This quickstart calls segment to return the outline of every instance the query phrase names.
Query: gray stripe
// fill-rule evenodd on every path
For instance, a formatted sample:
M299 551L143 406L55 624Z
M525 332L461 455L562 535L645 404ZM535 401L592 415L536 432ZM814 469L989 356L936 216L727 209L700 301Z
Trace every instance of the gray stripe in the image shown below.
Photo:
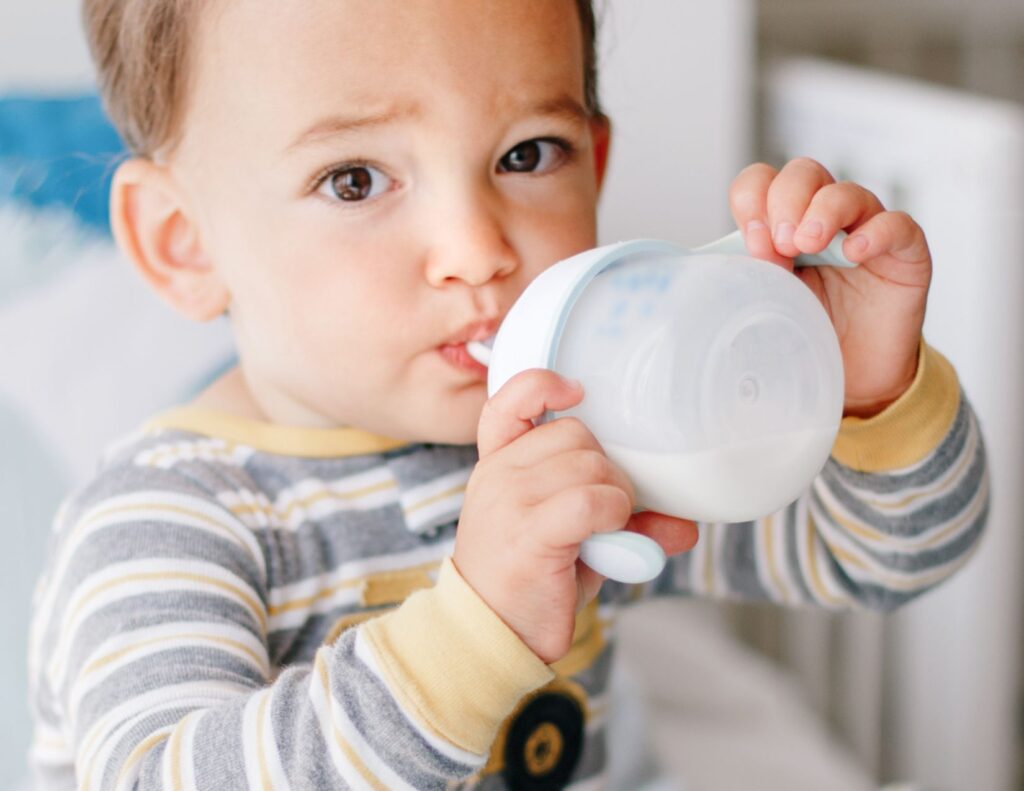
M758 572L756 554L756 535L754 521L721 526L722 534L722 553L721 566L728 590L754 600L762 600L771 598L771 592L762 586Z
M448 778L468 775L477 767L454 761L435 750L409 722L391 693L362 661L356 658L354 649L356 634L355 630L341 638L336 645L333 660L336 664L331 692L341 703L350 720L375 753L401 777L417 789L444 788Z
M801 601L806 602L816 602L817 600L812 594L805 581L799 558L799 541L803 540L803 530L798 534L798 522L797 517L798 503L794 502L784 510L784 527L783 532L785 564L791 573L787 576L796 583Z
M901 473L887 472L883 474L862 472L850 469L830 458L824 470L826 476L834 476L860 489L880 494L897 493L913 487L922 487L939 478L953 465L960 454L967 439L969 431L978 431L965 394L961 389L959 406L950 430L930 456L909 472Z

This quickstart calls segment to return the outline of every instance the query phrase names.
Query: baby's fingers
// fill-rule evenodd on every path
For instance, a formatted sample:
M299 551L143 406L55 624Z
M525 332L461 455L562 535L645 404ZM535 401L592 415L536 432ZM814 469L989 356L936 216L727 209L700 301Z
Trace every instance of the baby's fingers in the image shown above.
M853 262L872 262L883 257L891 258L893 264L907 265L911 268L899 267L906 272L920 271L920 277L912 277L909 283L901 276L897 276L897 281L905 284L920 285L926 283L931 268L923 265L930 263L931 257L925 234L919 225L906 212L883 212L874 216L855 231L844 243L844 254Z
M679 554L691 550L697 542L699 535L696 523L690 520L682 519L651 511L644 511L632 515L626 529L646 536L657 542L668 556Z
M632 514L633 502L629 494L620 487L610 484L592 484L562 490L537 506L531 526L539 532L534 537L541 545L557 550L577 546L594 533L604 533L623 528L629 521Z
M742 231L747 249L752 256L791 268L791 261L776 253L768 223L767 198L769 189L778 172L775 168L763 163L756 163L745 168L732 183L729 194L730 208L738 228Z
M794 237L795 249L802 253L816 254L822 251L832 240L839 230L858 227L870 218L884 211L884 207L876 196L864 187L851 182L839 182L822 187L815 195L802 217L797 219L798 225Z
M533 428L533 420L541 416L548 410L565 410L579 403L583 396L582 388L552 371L540 369L531 369L518 374L511 379L485 403L478 425L478 443L480 458L485 457L504 447Z

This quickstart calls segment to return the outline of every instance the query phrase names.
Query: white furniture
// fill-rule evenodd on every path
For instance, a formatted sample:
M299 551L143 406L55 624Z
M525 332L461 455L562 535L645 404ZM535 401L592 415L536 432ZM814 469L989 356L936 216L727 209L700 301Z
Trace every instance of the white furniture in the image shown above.
M897 614L886 626L876 619L848 619L844 634L832 635L851 652L844 667L828 669L819 649L820 630L794 628L796 661L812 676L826 679L835 700L849 703L840 720L866 760L873 760L886 775L952 791L1009 791L1016 777L1021 631L1024 618L1019 570L1024 557L1024 351L1024 107L816 60L792 60L779 65L767 80L768 135L779 157L812 156L843 177L866 184L890 208L909 211L926 230L934 260L934 277L925 329L926 338L951 359L980 418L992 473L992 504L987 535L977 555L953 581Z

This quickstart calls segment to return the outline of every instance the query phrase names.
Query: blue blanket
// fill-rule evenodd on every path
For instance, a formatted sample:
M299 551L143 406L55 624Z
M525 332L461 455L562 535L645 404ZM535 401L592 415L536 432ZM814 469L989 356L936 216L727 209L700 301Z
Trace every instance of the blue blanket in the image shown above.
M62 98L44 98L29 96L0 97L0 201L12 200L38 207L63 207L73 211L84 224L106 232L109 228L108 197L112 175L125 150L121 140L107 118L95 94Z

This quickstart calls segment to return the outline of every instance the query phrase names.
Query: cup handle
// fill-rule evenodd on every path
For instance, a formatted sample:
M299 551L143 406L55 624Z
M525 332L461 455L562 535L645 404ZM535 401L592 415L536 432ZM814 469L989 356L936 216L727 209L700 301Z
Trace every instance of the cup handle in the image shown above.
M658 543L644 535L624 530L619 530L614 532L594 534L582 542L580 550L580 559L593 570L612 580L634 584L650 581L660 574L666 563L666 555Z
M839 231L830 243L821 253L812 255L802 254L795 259L796 266L804 267L809 266L830 266L844 268L855 268L857 264L849 261L843 254L842 249L843 244L848 235L845 231ZM691 253L712 253L732 255L750 255L746 248L742 232L738 230L718 240L698 248L693 249Z

